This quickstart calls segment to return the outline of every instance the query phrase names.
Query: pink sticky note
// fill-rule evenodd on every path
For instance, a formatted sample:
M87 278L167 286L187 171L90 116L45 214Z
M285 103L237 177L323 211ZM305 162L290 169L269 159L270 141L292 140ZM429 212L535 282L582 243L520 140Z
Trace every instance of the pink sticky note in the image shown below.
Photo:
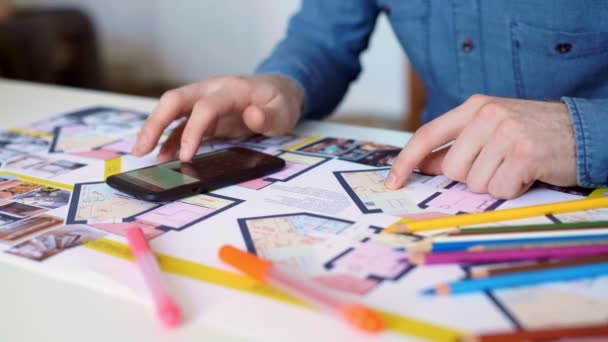
M239 186L255 190L258 190L263 188L271 184L272 184L272 182L264 180L263 178L257 178L252 180L238 184Z

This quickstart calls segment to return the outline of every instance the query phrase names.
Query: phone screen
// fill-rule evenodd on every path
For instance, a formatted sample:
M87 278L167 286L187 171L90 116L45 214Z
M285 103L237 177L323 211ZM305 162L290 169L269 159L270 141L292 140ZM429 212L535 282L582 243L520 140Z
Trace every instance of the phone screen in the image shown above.
M254 170L273 162L276 157L241 148L230 148L197 156L189 163L175 161L114 175L129 183L157 193L190 184L210 182L221 178L225 179L244 174L249 170Z

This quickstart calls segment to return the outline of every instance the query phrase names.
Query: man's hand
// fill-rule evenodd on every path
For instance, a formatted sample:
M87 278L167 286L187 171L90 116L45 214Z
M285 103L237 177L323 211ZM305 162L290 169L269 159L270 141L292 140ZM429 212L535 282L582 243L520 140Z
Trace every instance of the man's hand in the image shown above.
M276 75L256 75L254 76L236 76L213 78L169 91L162 96L159 103L141 130L133 150L133 155L140 156L148 153L155 148L161 135L170 123L183 117L187 117L184 123L174 129L161 148L158 159L164 161L175 158L179 148L179 160L190 161L195 154L204 138L216 136L225 137L240 137L256 133L273 136L283 134L291 130L297 122L301 113L303 100L303 92L296 83L285 77Z
M569 186L576 185L576 158L574 134L569 112L565 104L556 102L544 102L490 97L482 95L474 95L461 105L418 129L414 135L395 160L385 185L389 189L399 189L417 166L423 172L431 174L442 174L451 179L466 183L471 191L479 193L488 193L497 198L510 199L518 196L528 190L536 179L558 186ZM451 146L435 151L435 150L453 141Z

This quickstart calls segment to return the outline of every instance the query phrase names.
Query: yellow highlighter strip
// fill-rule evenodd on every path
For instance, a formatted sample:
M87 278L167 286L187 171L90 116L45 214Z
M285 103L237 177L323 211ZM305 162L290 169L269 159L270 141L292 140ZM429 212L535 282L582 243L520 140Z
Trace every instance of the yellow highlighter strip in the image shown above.
M31 130L19 128L12 128L8 131L15 133L37 137L47 139L51 139L55 136L53 134Z
M308 145L321 139L323 137L321 136L312 136L308 138L293 145L283 148L284 151L293 151L304 146Z
M105 161L104 175L104 179L106 179L112 175L120 173L122 169L122 160L120 156Z
M68 190L73 190L74 186L70 184L67 184L59 182L52 181L40 178L24 175L15 172L9 171L0 171L0 175L8 175L13 176L24 181L35 183L52 187L57 188Z
M312 310L312 306L284 294L247 276L231 272L167 255L156 253L160 267L163 271L201 281L280 301ZM464 336L463 332L450 328L384 311L378 311L385 320L387 329L400 334L414 336L432 341L445 342L452 342L457 341ZM127 245L110 239L101 239L84 244L88 248L109 255L132 261L132 255Z

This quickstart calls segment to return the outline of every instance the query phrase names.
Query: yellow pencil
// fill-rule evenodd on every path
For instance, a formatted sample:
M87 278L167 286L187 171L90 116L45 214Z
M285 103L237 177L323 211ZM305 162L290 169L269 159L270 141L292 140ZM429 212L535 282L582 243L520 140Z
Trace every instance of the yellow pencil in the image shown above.
M579 200L559 202L525 207L458 215L437 218L425 220L415 221L408 220L408 223L402 220L398 221L387 228L384 232L417 232L478 224L547 215L550 214L580 211L605 207L608 207L608 197L602 197L600 198L591 198Z

